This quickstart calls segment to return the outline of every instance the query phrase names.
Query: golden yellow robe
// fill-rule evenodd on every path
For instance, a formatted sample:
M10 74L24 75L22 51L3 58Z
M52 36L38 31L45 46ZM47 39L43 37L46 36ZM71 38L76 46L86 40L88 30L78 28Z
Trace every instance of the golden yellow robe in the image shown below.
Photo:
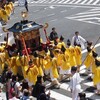
M71 46L68 48L67 48L69 52L69 62L71 66L72 68L72 66L76 66L76 62L75 53L75 48Z
M57 68L57 58L53 57L55 58L52 58L52 68L51 66L52 74L53 78L58 78L59 76Z
M89 68L91 65L94 59L92 55L92 52L88 52L86 58L84 62L84 65L87 67L85 68Z
M75 52L76 64L77 66L82 64L82 57L81 48L79 46L75 46Z

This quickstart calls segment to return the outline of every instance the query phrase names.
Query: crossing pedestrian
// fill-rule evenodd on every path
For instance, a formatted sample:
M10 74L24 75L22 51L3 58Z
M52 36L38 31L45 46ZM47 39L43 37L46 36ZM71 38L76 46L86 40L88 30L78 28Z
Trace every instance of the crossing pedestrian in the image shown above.
M81 49L85 49L85 43L87 43L87 41L81 36L80 36L78 31L76 31L75 34L76 35L72 37L72 46L80 45L81 47Z
M74 67L74 65L71 69L72 76L69 86L71 90L72 96L72 100L78 100L78 95L81 91L81 86L80 85L81 79L79 73L77 71L77 67Z
M29 11L28 8L28 4L27 0L25 0L25 4L24 5L26 9L27 13Z

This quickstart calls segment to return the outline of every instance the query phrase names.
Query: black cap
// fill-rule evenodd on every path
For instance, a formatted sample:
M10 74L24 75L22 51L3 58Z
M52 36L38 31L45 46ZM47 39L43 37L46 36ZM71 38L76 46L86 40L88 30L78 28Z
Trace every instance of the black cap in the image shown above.
M98 68L100 65L100 61L96 59L95 58L95 63Z
M52 30L55 30L55 27L53 27Z
M92 42L91 41L87 41L87 45L91 46L92 44Z
M70 46L71 44L70 40L68 38L67 43L67 45Z
M87 51L90 52L91 52L91 48L89 47L87 47Z
M64 38L61 34L60 39L61 40L62 40L63 42Z
M95 59L98 55L96 52L92 51L92 54Z
M66 49L62 44L61 50L63 53L67 50Z
M34 53L33 51L33 56L36 57L38 57L38 53L35 51Z
M71 67L71 71L75 71L76 72L77 71L77 67L73 66Z

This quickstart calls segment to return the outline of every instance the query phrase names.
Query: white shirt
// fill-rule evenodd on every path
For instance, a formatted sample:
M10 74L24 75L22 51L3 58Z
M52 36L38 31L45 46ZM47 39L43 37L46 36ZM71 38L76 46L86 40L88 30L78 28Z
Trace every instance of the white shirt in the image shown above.
M75 43L80 44L82 49L85 49L85 45L86 41L82 36L78 35L79 36L73 36L72 41L72 46L74 46L74 42L77 42Z
M76 90L77 86L78 87L80 88L80 84L81 80L79 73L75 73L72 77L69 85L72 90L72 91Z

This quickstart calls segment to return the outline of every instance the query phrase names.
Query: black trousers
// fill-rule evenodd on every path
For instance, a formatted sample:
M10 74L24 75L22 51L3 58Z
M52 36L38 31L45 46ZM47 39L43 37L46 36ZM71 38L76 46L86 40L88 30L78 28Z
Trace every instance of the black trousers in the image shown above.
M25 6L27 13L28 11L28 4L29 3L25 2Z

